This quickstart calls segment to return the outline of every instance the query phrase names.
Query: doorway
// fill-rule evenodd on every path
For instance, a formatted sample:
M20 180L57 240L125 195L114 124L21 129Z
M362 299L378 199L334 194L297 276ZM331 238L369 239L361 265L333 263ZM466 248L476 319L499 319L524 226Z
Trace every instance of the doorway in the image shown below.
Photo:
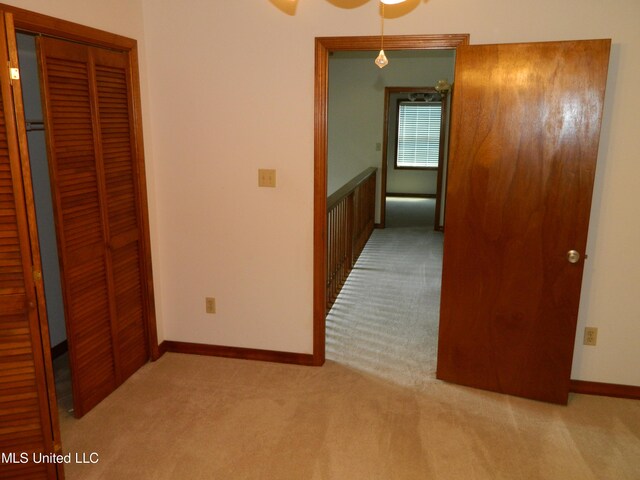
M429 222L434 229L440 231L444 231L444 208L447 162L448 157L449 105L448 99L450 86L449 79L453 79L453 70L455 59L455 50L442 52L449 55L443 69L434 73L431 80L436 76L443 76L436 85L447 84L447 89L438 92L434 87L385 87L385 99L384 130L382 160L382 176L380 226L385 228L387 216L387 198L434 199L433 220ZM431 72L432 66L430 61L426 65Z
M321 365L325 362L326 332L325 323L326 248L326 205L328 178L327 172L328 162L328 118L329 54L333 52L377 50L379 43L379 37L316 38L316 88L315 109L316 113L314 161L315 165L314 198L314 364ZM390 37L384 39L387 51L410 50L454 49L460 45L469 44L469 34L459 35L437 35Z

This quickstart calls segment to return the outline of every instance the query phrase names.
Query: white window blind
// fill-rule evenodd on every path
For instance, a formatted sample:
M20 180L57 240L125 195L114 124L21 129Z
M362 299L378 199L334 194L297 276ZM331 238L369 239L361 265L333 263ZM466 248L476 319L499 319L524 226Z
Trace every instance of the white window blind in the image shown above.
M429 103L401 102L399 107L398 140L396 163L396 167L433 168L438 168L440 143L442 103Z

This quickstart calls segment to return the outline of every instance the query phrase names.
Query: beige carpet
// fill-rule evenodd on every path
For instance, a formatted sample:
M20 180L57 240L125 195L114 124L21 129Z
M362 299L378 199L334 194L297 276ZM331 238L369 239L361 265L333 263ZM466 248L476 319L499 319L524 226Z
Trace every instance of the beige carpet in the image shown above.
M573 395L567 408L434 382L423 392L394 384L332 361L320 368L313 368L166 353L158 362L145 366L101 404L79 421L67 417L61 424L65 452L98 452L100 460L96 465L67 465L67 479L222 479L345 479L534 480L638 480L640 473L640 405L638 401L579 395Z
M159 361L145 366L84 418L78 421L66 414L61 419L63 445L65 452L99 453L97 465L69 464L66 469L69 480L105 479L336 480L640 480L640 401L572 394L567 408L441 383L434 378L437 319L437 282L426 274L437 271L438 234L406 224L400 228L376 233L356 271L356 276L378 275L385 270L386 282L367 280L369 288L350 281L328 320L327 349L329 359L323 367L315 368L166 353ZM385 295L398 296L407 308L402 316L389 310ZM409 244L424 249L421 262L407 261ZM424 295L409 292L409 285L419 285ZM385 243L396 253L383 252ZM397 254L400 262L388 258Z

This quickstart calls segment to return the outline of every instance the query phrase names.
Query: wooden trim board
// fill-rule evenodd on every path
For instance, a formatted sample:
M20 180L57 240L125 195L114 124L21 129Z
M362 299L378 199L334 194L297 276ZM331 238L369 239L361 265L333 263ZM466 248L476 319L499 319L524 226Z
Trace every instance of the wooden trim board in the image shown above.
M314 365L314 357L310 354L306 354L265 350L248 348L213 345L195 343L174 341L167 340L160 344L159 349L162 353L167 352L199 355L251 360L290 364L309 366Z
M583 394L605 396L640 400L640 386L633 386L595 382L576 380L570 380L570 392L574 393Z

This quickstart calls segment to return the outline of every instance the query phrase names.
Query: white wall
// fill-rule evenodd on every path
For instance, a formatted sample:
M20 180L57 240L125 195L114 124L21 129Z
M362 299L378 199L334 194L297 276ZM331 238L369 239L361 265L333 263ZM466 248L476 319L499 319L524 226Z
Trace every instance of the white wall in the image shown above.
M336 7L355 2L300 0L295 16L284 14L270 2L216 2L201 0L143 0L144 29L138 1L14 0L9 3L137 38L141 41L143 105L150 195L156 297L161 339L305 352L312 351L313 121L314 36L376 35L380 26L374 1L355 9ZM639 355L640 321L640 256L634 254L640 242L640 228L636 206L640 143L636 120L640 105L640 27L640 3L635 0L579 0L523 2L508 0L456 0L423 2L407 0L412 12L385 22L387 34L470 33L472 43L497 43L611 37L613 46L586 267L578 330L587 325L599 327L598 347L576 345L573 379L640 385ZM278 168L278 189L257 189L257 168ZM219 313L211 317L204 313L204 295L217 296Z
M162 265L153 265L163 284L163 295L157 300L165 318L164 337L171 340L310 353L312 349L312 262L313 164L312 157L313 109L313 35L300 39L305 27L264 1L248 5L241 2L192 2L148 1L144 6L151 97L150 113L158 171L158 239ZM274 189L257 187L257 168L276 168L278 186ZM217 314L205 315L204 296L217 298Z
M23 9L73 22L136 39L140 41L143 37L142 6L142 0L109 0L108 2L96 0L2 0L2 4L10 5Z

